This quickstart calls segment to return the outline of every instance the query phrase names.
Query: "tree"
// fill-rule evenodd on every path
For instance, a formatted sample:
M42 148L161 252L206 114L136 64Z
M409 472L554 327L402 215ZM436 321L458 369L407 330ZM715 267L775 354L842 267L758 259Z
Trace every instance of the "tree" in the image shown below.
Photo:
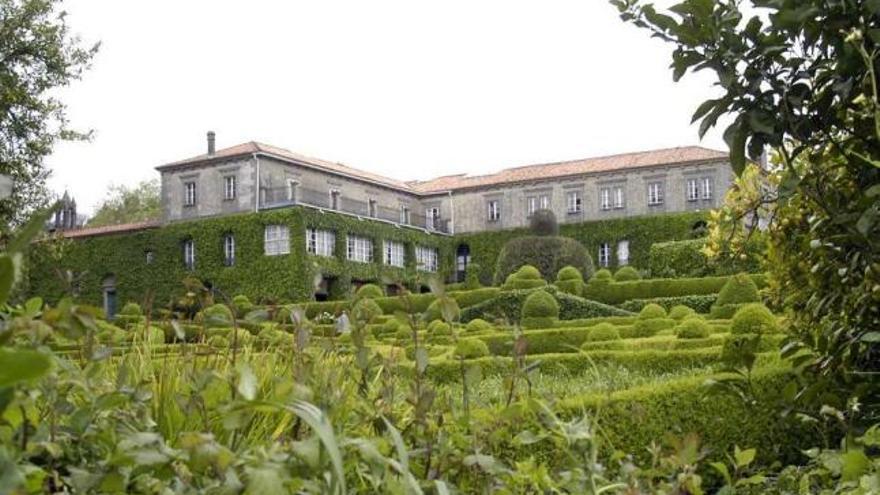
M89 226L97 226L112 225L158 219L161 213L160 188L158 180L154 179L147 181L143 181L133 187L129 187L122 185L110 185L107 196L100 205L88 223Z
M49 204L49 197L45 182L50 173L43 162L58 140L86 139L88 135L72 130L68 125L65 106L57 97L57 90L80 78L98 49L98 44L84 48L79 38L70 34L64 12L58 9L59 0L0 0L0 173L11 176L14 182L13 194L10 198L0 201L0 230L20 225L35 209Z
M847 396L854 396L874 415L880 402L877 387L870 388L871 373L880 370L880 333L876 324L880 319L880 90L880 0L685 0L662 13L638 0L613 0L624 20L650 30L654 36L673 44L672 69L676 81L688 72L713 71L721 95L700 105L693 116L701 137L725 115L734 119L724 133L734 171L742 173L749 157L757 161L768 146L775 158L762 172L765 186L746 191L725 207L715 222L716 240L724 229L735 238L750 233L741 220L763 209L768 212L769 262L778 301L793 313L792 324L801 340L786 347L790 355L799 354L795 362L813 375L799 395L845 411ZM744 20L744 9L756 12Z

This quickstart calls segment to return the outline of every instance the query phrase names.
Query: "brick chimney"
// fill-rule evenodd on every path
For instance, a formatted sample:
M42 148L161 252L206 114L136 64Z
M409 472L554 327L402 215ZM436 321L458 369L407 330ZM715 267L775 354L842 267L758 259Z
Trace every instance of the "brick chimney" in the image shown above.
M210 155L215 155L215 136L216 136L214 131L207 131L207 145L208 149L207 154Z

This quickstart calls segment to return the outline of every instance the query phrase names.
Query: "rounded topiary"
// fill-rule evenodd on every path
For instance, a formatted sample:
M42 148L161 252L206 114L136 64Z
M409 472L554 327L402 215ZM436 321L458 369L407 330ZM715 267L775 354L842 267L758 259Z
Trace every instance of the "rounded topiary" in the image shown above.
M604 268L597 271L589 280L589 282L609 282L613 280L613 276L610 270Z
M454 356L466 359L471 359L488 356L490 353L487 344L482 340L474 338L460 339L455 345Z
M254 306L250 300L246 295L235 295L232 300L232 304L238 317L243 317L249 313L254 309Z
M453 330L451 326L447 323L441 320L434 320L428 325L427 329L429 336L449 336L453 335Z
M214 304L202 310L202 317L206 326L209 327L226 327L231 326L234 318L231 310L226 306L222 304Z
M592 327L587 335L586 340L588 342L606 341L611 340L616 340L621 338L619 330L615 325L606 322L602 322Z
M479 277L482 267L477 263L473 262L467 264L466 271L464 286L465 290L472 290L477 289L482 287L482 285Z
M133 316L143 316L143 312L141 307L138 303L132 302L127 302L119 312L120 315Z
M560 269L566 266L572 266L579 270L585 278L591 276L593 272L593 261L585 247L574 239L557 236L549 237L525 236L512 239L503 246L496 260L494 279L496 285L502 285L509 275L525 265L534 266L544 277L545 281L552 282Z
M383 297L385 296L384 290L376 284L369 283L363 285L359 287L355 293L355 300L359 300L364 298L368 298L373 299Z
M740 273L731 277L725 284L720 291L716 300L716 305L736 304L740 304L752 302L759 302L760 298L758 289L751 277L744 273Z
M721 350L721 361L732 367L750 366L754 362L755 356L759 349L761 337L756 334L731 334L726 338Z
M578 269L570 265L560 269L557 275L555 285L563 292L579 296L583 293L584 280L582 275Z
M225 348L229 346L227 339L223 336L219 335L215 335L208 338L207 343L210 346L216 349L220 349Z
M523 265L515 272L514 277L518 280L542 280L542 276L540 271L536 267L529 265Z
M683 305L677 305L672 307L669 311L668 316L673 319L678 320L682 320L689 316L696 314L695 310L687 306Z
M643 307L639 314L638 318L641 320L655 319L660 318L666 318L667 316L666 310L661 306L654 303L650 303Z
M711 332L707 322L701 318L686 318L675 327L675 333L678 338L683 339L695 339L708 338Z
M164 330L158 327L150 326L145 333L145 337L150 345L157 345L165 343L166 337Z
M352 308L351 313L352 318L358 321L368 323L372 321L383 314L382 308L373 300L369 298L362 298L356 302Z
M456 321L459 319L461 311L457 301L453 298L450 297L446 299L447 311L451 312L444 317L442 309L441 299L437 299L433 301L422 315L422 319L427 322L430 322L436 320L444 320L449 317L451 321Z
M733 317L731 325L731 334L751 334L762 335L770 333L775 333L780 329L776 318L768 308L760 303L750 303L739 308Z
M529 328L545 328L552 327L558 319L560 307L557 301L551 294L543 290L537 290L530 294L524 301L521 314L521 321L524 327Z
M650 337L655 335L661 331L672 328L676 325L676 321L668 318L660 317L659 318L639 319L633 324L630 334L631 337L637 338Z
M559 270L557 273L556 279L558 282L563 281L578 280L583 281L583 275L575 266L567 265Z
M641 279L641 276L637 270L631 266L623 266L617 270L613 277L614 281L619 282L632 281Z
M492 324L480 318L476 318L468 322L465 328L466 331L470 333L489 331L493 329Z
M532 234L536 236L554 236L558 235L559 229L556 217L553 211L548 209L541 209L532 213L532 214L529 220L529 228Z

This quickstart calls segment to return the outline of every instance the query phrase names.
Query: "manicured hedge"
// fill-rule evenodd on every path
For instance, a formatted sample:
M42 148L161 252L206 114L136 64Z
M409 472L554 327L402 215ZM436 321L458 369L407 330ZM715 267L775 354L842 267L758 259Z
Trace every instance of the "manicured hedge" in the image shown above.
M675 306L681 305L689 307L698 313L706 314L710 312L711 307L715 302L717 298L717 294L710 294L706 295L691 295L671 297L662 297L646 299L633 299L625 302L618 305L619 308L629 311L636 312L641 311L642 308L649 304L657 304L668 310Z
M594 300L608 304L620 304L633 299L650 299L662 297L664 298L691 295L706 295L719 293L731 277L718 277L689 278L677 279L653 279L625 282L606 282L602 283L588 282L583 293L585 298ZM760 287L766 286L766 277L762 274L756 274L749 277Z
M577 241L571 238L556 236L530 236L526 235L508 240L503 247L498 255L494 277L495 284L499 285L523 265L530 265L535 267L539 270L545 281L552 282L560 269L566 266L575 266L586 278L593 273L593 261L586 248Z
M755 273L762 270L760 256L765 248L764 243L759 240L751 240L746 247L747 260L742 260L738 257L727 256L709 259L702 251L706 245L706 238L672 241L652 244L649 253L650 260L649 265L651 276L656 277L674 278L681 277L699 277L721 275L729 275L741 272Z
M505 318L511 322L519 322L521 315L522 305L529 294L535 290L545 290L553 295L559 304L559 319L571 319L616 316L631 316L632 313L607 305L588 300L562 292L552 286L540 289L505 291L499 292L497 296L482 302L463 309L461 315L461 322L467 322L478 317L492 322L495 318Z

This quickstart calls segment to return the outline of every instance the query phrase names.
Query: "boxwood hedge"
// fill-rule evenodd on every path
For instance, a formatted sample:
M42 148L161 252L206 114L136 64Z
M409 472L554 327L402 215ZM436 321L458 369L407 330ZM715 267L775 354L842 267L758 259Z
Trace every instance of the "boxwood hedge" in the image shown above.
M719 293L731 278L730 276L717 277L690 278L676 279L652 279L624 282L606 282L598 283L591 281L586 284L583 294L585 298L594 300L608 304L620 304L633 299L641 299L664 298L691 295L706 295ZM754 283L760 287L766 286L766 278L762 273L748 276Z

